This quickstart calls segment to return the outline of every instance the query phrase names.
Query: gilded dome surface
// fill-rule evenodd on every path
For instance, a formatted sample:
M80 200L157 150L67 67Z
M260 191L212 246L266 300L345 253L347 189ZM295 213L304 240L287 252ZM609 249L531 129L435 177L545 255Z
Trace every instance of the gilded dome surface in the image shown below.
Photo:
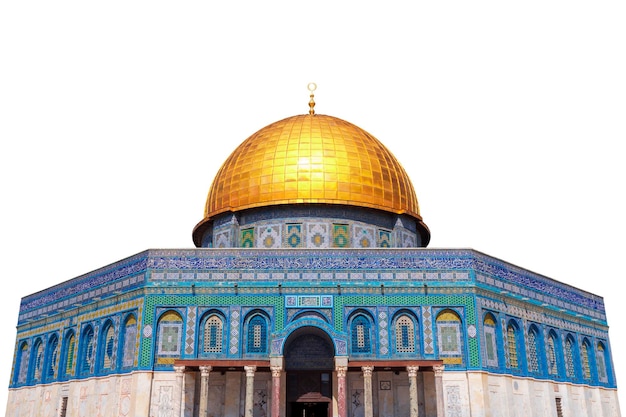
M418 202L412 185L402 166L384 145L366 131L346 121L330 116L314 114L293 116L273 123L258 131L247 139L232 153L219 170L209 191L204 214L206 219L226 211L234 211L263 206L283 204L315 203L353 205L372 208L419 217Z

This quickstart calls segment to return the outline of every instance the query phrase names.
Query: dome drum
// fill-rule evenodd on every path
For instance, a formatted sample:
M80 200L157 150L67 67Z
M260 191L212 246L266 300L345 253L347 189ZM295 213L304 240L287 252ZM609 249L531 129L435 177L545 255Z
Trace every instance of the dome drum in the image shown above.
M235 247L276 248L280 247L303 248L328 248L333 247L354 248L391 247L424 247L424 225L416 222L414 218L406 215L399 215L379 210L347 206L306 204L304 205L289 205L245 210L239 213L224 213L215 217L213 221L203 224L202 233L196 234L201 240L195 244L200 247L228 248Z

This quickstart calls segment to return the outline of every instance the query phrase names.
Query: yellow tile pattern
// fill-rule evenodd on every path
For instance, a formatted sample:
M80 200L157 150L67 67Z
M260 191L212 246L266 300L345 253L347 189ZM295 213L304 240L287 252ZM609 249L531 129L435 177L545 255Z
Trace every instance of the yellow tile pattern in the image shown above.
M346 121L330 116L314 114L293 116L273 123L255 133L243 142L228 158L218 172L210 189L205 208L205 219L220 213L270 205L308 203L343 204L374 208L419 217L419 209L414 189L404 169L384 145L364 130Z

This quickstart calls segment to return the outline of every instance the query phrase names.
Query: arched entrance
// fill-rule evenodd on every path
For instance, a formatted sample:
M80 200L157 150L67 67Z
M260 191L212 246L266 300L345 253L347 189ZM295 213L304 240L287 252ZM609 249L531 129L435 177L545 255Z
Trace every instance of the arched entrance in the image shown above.
M332 375L334 364L334 346L329 336L321 329L312 326L301 328L293 332L285 343L284 354L286 377L287 377L286 404L287 417L332 417Z

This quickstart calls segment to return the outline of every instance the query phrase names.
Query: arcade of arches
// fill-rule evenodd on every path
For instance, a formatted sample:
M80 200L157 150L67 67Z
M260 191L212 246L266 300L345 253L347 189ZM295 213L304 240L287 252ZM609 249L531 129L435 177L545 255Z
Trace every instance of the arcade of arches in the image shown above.
M294 331L285 343L282 357L272 357L268 360L242 359L208 359L176 360L174 367L176 374L176 388L174 401L180 408L174 411L175 415L180 415L181 408L193 409L193 416L212 417L230 416L228 399L243 397L243 417L257 417L262 414L271 417L371 417L380 414L374 410L384 402L395 408L393 415L408 415L412 417L443 416L442 376L444 367L441 360L351 360L346 356L335 356L333 342L323 330L311 326ZM212 376L224 381L220 389L209 383ZM227 394L221 398L213 392L221 390ZM398 390L392 389L392 385L401 385ZM401 380L400 384L392 383L392 380ZM240 380L245 373L245 381ZM240 412L231 415L241 416Z

